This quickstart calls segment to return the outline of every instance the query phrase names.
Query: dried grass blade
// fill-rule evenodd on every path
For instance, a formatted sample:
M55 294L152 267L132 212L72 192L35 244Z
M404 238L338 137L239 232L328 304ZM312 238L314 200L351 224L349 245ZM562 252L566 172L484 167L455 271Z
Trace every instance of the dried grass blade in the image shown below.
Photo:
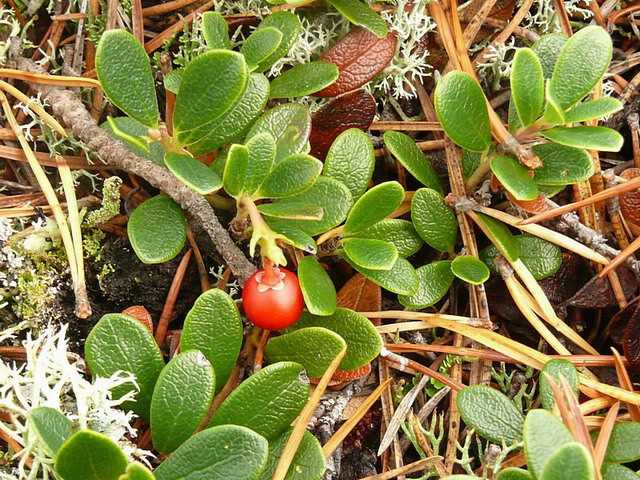
M622 388L631 392L634 392L634 387L622 358L618 351L614 348L612 348L615 361L615 367L619 384ZM627 406L631 418L635 421L640 421L640 409L637 405L629 404Z
M611 407L608 412L601 427L594 450L594 461L596 470L600 470L602 466L611 434L619 412L620 402L615 402Z

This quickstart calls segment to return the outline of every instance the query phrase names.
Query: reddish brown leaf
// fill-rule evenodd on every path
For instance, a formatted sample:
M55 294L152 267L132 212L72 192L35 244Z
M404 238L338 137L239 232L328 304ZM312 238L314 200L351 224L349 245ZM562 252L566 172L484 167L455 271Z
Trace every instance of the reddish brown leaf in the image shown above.
M586 308L602 308L617 305L616 299L607 277L602 278L597 275L588 282L571 298L566 303L567 306ZM617 271L626 298L632 297L638 289L638 282L633 272L627 266L620 266Z
M355 28L330 49L322 55L322 59L337 65L340 72L338 79L332 84L314 95L324 97L333 97L359 88L373 78L387 66L395 55L396 43L396 36L390 33L387 37L380 39L366 29Z
M633 315L632 314L624 330L622 345L624 354L629 364L630 369L635 373L640 372L640 316L638 313L639 309L637 308Z
M148 328L151 333L153 333L153 323L151 315L147 309L143 306L139 305L135 305L127 308L120 313L130 316L134 318L140 322L146 327Z
M332 143L339 134L350 128L359 128L366 131L372 123L376 113L376 104L372 95L364 90L357 90L337 97L317 111L312 118L312 128L310 136L311 154L317 158L324 159Z
M535 214L540 213L549 209L549 208L546 202L546 197L541 193L536 199L532 200L518 200L511 195L511 194L507 192L507 196L512 203L518 206L522 209L529 213Z
M338 293L337 298L338 305L345 308L349 308L356 311L374 311L376 312L381 310L382 301L381 288L374 283L368 280L360 274L356 274L342 287ZM380 325L380 319L370 319L376 325Z
M367 376L371 373L371 364L369 363L353 370L337 370L332 377L331 381L329 382L329 386L335 386L350 382ZM309 379L311 384L317 384L320 380L320 378L313 377Z
M615 344L619 345L623 344L625 328L631 321L640 321L640 297L637 297L632 300L621 310L614 315L609 322L605 330L606 336L610 338ZM633 320L635 316L637 319Z
M624 217L630 222L637 225L640 225L640 189L620 194L619 200L621 211ZM623 171L620 175L625 179L629 180L640 175L640 168L630 168Z

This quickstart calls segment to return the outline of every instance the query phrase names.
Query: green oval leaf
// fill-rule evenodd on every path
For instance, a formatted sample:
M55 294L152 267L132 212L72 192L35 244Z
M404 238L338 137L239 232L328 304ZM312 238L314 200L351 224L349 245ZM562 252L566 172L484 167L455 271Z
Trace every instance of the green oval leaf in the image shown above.
M298 263L298 276L306 307L312 314L321 315L330 315L334 313L337 305L336 292L333 282L326 271L314 256L306 256Z
M601 470L603 476L603 480L638 480L639 477L637 473L631 469L625 466L612 463L604 463Z
M496 156L491 159L490 164L491 171L505 188L518 200L526 201L535 199L540 195L536 184L530 175L529 170L525 167L517 160L511 157L505 156Z
M255 198L279 198L288 197L299 194L307 190L313 185L320 174L323 166L320 161L309 155L300 153L291 155L275 165L256 193Z
M214 192L222 188L222 181L218 175L206 165L198 160L190 156L173 153L167 153L165 157L165 164L170 171L181 181L196 192L205 195Z
M549 85L550 91L553 96L558 102L561 108L565 110L576 103L591 91L597 82L601 80L609 65L612 55L612 42L608 32L599 26L587 26L576 33L568 39L562 48L555 65Z
M554 143L571 147L613 152L617 152L621 149L625 139L619 133L612 129L606 127L596 126L578 126L576 127L557 127L541 131L540 135Z
M437 191L427 188L421 188L414 193L411 204L411 219L416 230L422 239L430 246L440 251L453 251L457 238L458 226L456 218L452 209L446 205L443 198Z
M555 98L550 90L550 85L551 84L547 83L546 90L546 98L547 102L545 107L545 111L543 115L544 123L551 125L561 125L567 123L565 118L564 111L563 107L560 105L559 101Z
M534 170L534 179L538 184L545 185L566 185L588 180L594 173L593 161L589 154L585 150L551 143L535 145L532 150L535 155L539 157L543 164L541 167Z
M587 449L581 444L577 442L571 442L561 447L549 458L542 471L542 480L594 480L594 472L593 461Z
M314 61L312 62L299 64L294 66L280 75L271 82L271 98L292 98L310 95L323 89L333 83L339 77L339 71L336 65L322 61Z
M311 254L317 254L317 246L314 239L304 231L296 227L280 223L276 226L270 223L270 227L275 231L285 237L286 242L304 252Z
M471 151L482 152L487 150L491 144L491 134L486 99L482 90L476 81L467 74L459 71L454 71L445 75L438 83L435 90L434 104L437 116L446 133L456 145Z
M531 235L517 235L513 237L519 245L520 259L532 274L537 281L552 276L558 271L562 264L562 253L559 247L547 241ZM481 252L481 258L493 272L498 272L493 260L499 253L495 246L491 245Z
M302 25L297 15L289 11L279 11L271 14L265 17L259 25L258 30L265 28L273 27L279 30L282 34L282 39L276 50L269 56L259 63L257 71L264 71L269 68L281 58L285 56L293 46L297 40L302 30Z
M413 139L404 133L389 130L385 132L383 136L385 147L402 165L408 171L419 181L425 186L434 190L442 194L443 192L440 180L432 165L430 160L418 147Z
M353 264L355 269L368 279L389 291L401 295L413 295L418 289L419 281L416 271L410 262L400 256L396 261L393 267L389 270L372 270Z
M28 436L32 433L37 436L39 444L44 446L48 454L52 457L56 455L65 441L71 436L72 430L72 422L58 410L50 407L37 407L29 410L27 418L29 427Z
M520 245L514 236L505 224L486 215L477 213L478 223L483 232L502 255L510 262L517 261L520 257Z
M608 116L622 109L623 105L619 100L611 97L603 97L596 99L586 101L576 105L565 113L565 119L567 123L572 123L583 122L595 119L600 119Z
M314 435L305 430L303 436L284 480L320 480L325 470L325 459L320 444ZM266 464L258 480L272 480L276 468L285 446L290 435L290 430L269 444L269 453Z
M640 422L616 422L612 431L608 444L605 459L607 462L626 463L634 462L640 459L640 445L638 441L640 433Z
M238 198L243 191L245 179L246 179L249 162L249 151L247 146L235 144L230 147L224 167L223 180L224 190L231 196Z
M137 155L147 159L159 165L164 166L164 159L165 153L159 141L147 142L143 137L147 137L149 128L132 118L128 117L108 117L107 121L101 124L101 128L105 129L110 135L122 141L128 149Z
M118 445L104 435L90 430L81 430L70 437L61 447L55 461L55 471L66 480L118 480L121 474L124 474L127 466L127 459Z
M107 30L102 34L96 52L95 65L98 78L107 97L122 111L146 126L153 128L157 127L159 120L159 114L154 80L148 56L143 47L132 34L124 30Z
M512 99L521 122L525 127L530 125L539 118L543 110L545 98L545 85L542 65L538 57L534 51L528 48L519 48L514 57L510 79Z
M342 243L345 253L351 262L368 269L377 270L390 270L395 263L398 257L398 252L395 246L391 243L383 240L355 238L346 238Z
M183 444L153 472L157 480L205 480L253 479L258 476L266 462L268 451L267 441L260 435L244 427L232 425L225 425L207 429L198 433Z
M211 50L198 56L187 65L184 71L176 99L173 117L174 129L174 135L181 144L192 144L203 139L214 126L222 120L224 114L231 109L244 92L247 86L249 74L243 55L229 50ZM218 81L210 81L214 77Z
M283 38L283 34L276 27L265 27L254 30L243 43L240 49L240 53L244 55L247 64L250 71L257 69L259 64L273 54L279 46Z
M352 235L373 225L395 211L400 205L404 199L404 190L398 182L394 181L389 181L377 185L369 190L358 199L349 213L345 224L344 231L345 235Z
M248 162L243 185L243 191L249 195L253 195L260 187L271 171L275 159L276 151L276 145L275 140L269 133L261 133L254 136L247 141L245 146L248 150Z
M231 371L235 364L241 348L243 337L243 327L239 312L233 299L225 292L219 289L210 289L198 297L193 306L186 316L181 336L181 351L196 350L201 351L214 368L216 384L218 390L224 386L228 379Z
M216 411L210 422L210 426L231 424L244 426L251 429L268 439L275 439L286 430L298 415L306 403L309 395L309 384L304 372L302 365L292 362L280 362L268 366L251 376L237 387L224 401Z
M308 108L303 105L294 103L286 103L277 106L266 112L257 120L249 131L246 136L246 141L258 134L263 133L268 133L276 140L276 156L275 163L278 163L285 158L293 154L303 152L308 141L311 128L311 117ZM269 19L276 15L274 14L266 18Z
M85 359L93 377L109 377L119 371L129 372L135 376L139 390L135 396L135 400L123 403L123 408L130 409L147 421L148 420L152 394L158 377L164 366L164 361L161 353L150 331L137 320L125 315L113 313L104 315L93 328L87 337L85 344ZM136 390L133 385L127 384L116 387L112 391L114 398L119 398Z
M393 244L396 248L400 256L407 257L416 253L423 246L423 241L414 228L413 223L406 220L398 219L385 219L362 231L358 232L358 238L366 238L384 240Z
M345 184L349 189L354 200L358 199L367 189L372 176L375 164L375 158L373 145L368 135L360 129L352 128L341 133L333 142L325 158L323 172L324 176L333 178Z
M299 321L290 328L295 330L304 329L310 327L321 327L331 330L343 338L347 346L347 352L341 363L339 368L343 370L354 370L368 363L379 355L382 345L381 337L369 319L350 309L338 307L332 316L317 316L305 312Z
M271 203L269 204L262 204L258 205L258 209L263 215L276 218L298 220L321 220L323 216L323 209L320 207L309 205L286 204L282 205L278 203Z
M465 255L463 256L458 256L452 261L451 266L452 273L457 277L468 283L475 285L479 285L485 282L489 278L490 274L488 267L480 260L473 256Z
M417 310L429 307L441 300L448 291L453 281L454 276L451 270L451 261L444 260L430 263L416 269L419 282L418 290L413 294L408 296L403 295L399 295L398 299L402 305L408 308Z
M543 35L533 44L531 48L538 56L543 69L545 79L550 79L552 75L556 62L562 48L568 39L561 33L551 33L549 34Z
M569 361L562 359L553 359L546 363L540 375L540 390L539 388L541 402L544 408L548 410L553 410L555 403L553 392L549 382L548 375L560 386L561 378L565 379L573 391L577 398L578 392L579 380L577 371L574 365Z
M387 36L388 30L385 20L365 3L359 0L326 0L330 4L352 23L358 26L362 26L373 33L379 38L383 38Z
M164 263L174 258L183 249L186 239L186 230L187 224L186 219L180 207L171 199L163 195L158 195L145 201L134 210L129 219L127 226L128 238L137 256L143 263L150 264Z
M271 362L295 361L304 367L308 375L315 377L321 377L334 359L346 346L345 341L337 334L325 328L319 327L310 327L301 329L272 338L268 342L265 349L265 356Z
M217 12L204 12L201 17L201 25L204 38L209 49L231 49L231 44L228 33L228 25L223 15Z
M573 441L573 437L565 425L554 415L546 410L538 409L534 409L529 412L526 417L523 428L524 447L529 469L536 478L539 478L546 463L556 450L562 446Z
M534 480L534 478L528 471L519 468L509 467L499 472L495 480Z
M163 453L169 453L175 450L193 434L208 412L215 390L215 380L214 371L210 363L200 351L193 350L176 355L163 369L159 377L154 390L151 405L151 432L154 448Z
M119 480L155 480L155 477L151 471L150 471L144 466L139 463L132 463L128 465L124 474L120 476Z

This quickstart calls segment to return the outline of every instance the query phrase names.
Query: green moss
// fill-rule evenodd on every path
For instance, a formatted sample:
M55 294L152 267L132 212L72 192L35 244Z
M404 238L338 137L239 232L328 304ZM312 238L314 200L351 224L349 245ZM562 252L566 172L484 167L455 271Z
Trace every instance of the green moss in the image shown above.
M91 229L83 233L83 246L86 257L95 261L100 261L102 248L104 239L106 238L106 234L102 230L96 229Z
M109 263L104 263L102 266L101 270L97 275L98 283L102 291L103 290L104 292L104 288L103 283L106 277L115 272L115 269L113 265Z
M55 293L51 286L51 277L26 270L18 277L17 284L18 296L15 298L16 302L14 308L16 315L24 320L37 322L42 316L42 312L50 309L50 307L55 298Z
M120 187L122 184L122 180L118 177L109 177L104 182L102 192L102 203L101 207L88 213L85 219L85 225L91 227L102 224L119 214L120 208Z

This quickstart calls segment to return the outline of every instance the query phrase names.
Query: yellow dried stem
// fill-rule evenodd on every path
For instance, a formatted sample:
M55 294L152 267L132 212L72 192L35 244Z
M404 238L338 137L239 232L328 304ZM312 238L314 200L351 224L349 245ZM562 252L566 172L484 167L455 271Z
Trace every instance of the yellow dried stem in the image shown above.
M619 353L615 348L611 348L615 359L615 367L619 384L622 388L634 393L634 387L622 358ZM638 406L628 403L627 408L631 417L635 421L640 421L640 409Z
M54 75L43 74L27 72L20 70L5 68L0 68L0 77L15 79L31 83L51 85L60 87L77 88L101 88L100 82L95 79L83 77L77 77Z
M614 426L619 412L620 402L615 402L611 407L608 412L601 427L594 450L594 462L596 470L600 471L602 466L607 448L611 435Z

